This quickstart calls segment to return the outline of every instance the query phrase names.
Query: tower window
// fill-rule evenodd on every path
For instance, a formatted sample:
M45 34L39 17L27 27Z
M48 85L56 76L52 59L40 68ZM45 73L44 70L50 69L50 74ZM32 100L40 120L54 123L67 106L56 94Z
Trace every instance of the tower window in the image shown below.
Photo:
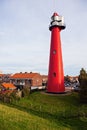
M56 73L54 71L53 76L56 77Z
M53 50L53 54L56 54L56 50Z

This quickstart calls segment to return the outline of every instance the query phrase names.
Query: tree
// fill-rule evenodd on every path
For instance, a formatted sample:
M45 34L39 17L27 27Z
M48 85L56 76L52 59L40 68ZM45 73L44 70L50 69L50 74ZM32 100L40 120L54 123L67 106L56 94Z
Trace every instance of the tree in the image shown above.
M64 78L64 79L66 82L70 82L70 79L68 75L67 74Z
M25 84L24 88L23 86L22 95L24 97L28 97L31 91L31 85L29 84Z
M80 86L78 87L80 88L79 93L80 101L83 102L87 103L87 74L84 68L82 68L80 72L79 79Z

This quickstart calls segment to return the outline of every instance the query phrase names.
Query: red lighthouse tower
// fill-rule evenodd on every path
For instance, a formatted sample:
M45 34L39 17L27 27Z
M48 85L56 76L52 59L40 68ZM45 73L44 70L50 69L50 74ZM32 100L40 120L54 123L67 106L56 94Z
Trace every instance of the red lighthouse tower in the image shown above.
M50 53L49 66L48 79L47 88L47 92L54 93L61 93L65 92L64 81L64 74L63 69L62 54L61 46L60 31L63 29L65 29L65 26L63 17L60 16L56 13L55 12L51 18L53 20L51 21L49 29L51 32L51 42Z

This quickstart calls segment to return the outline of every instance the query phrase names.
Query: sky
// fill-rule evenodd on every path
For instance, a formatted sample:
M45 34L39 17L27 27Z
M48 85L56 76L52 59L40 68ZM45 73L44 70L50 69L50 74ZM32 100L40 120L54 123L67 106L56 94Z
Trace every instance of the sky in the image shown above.
M66 26L65 30L61 31L62 55L63 55L64 75L70 75L74 76L79 74L81 68L87 69L87 16L87 1L85 0L0 0L0 70L4 73L28 72L32 71L33 72L37 72L41 74L48 74L49 59L50 43L51 33L49 30L49 26L51 19L52 14L56 11L59 15L64 16Z

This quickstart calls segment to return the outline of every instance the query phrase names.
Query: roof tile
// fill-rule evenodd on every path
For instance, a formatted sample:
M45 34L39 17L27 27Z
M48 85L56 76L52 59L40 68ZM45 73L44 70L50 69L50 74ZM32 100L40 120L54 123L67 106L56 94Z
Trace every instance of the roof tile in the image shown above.
M38 73L17 73L12 76L10 77L12 78L16 78L14 79L18 78L23 79L36 77L34 76L38 75Z
M2 86L7 89L7 88L12 89L16 89L16 87L11 83L4 83L6 82L2 83Z

